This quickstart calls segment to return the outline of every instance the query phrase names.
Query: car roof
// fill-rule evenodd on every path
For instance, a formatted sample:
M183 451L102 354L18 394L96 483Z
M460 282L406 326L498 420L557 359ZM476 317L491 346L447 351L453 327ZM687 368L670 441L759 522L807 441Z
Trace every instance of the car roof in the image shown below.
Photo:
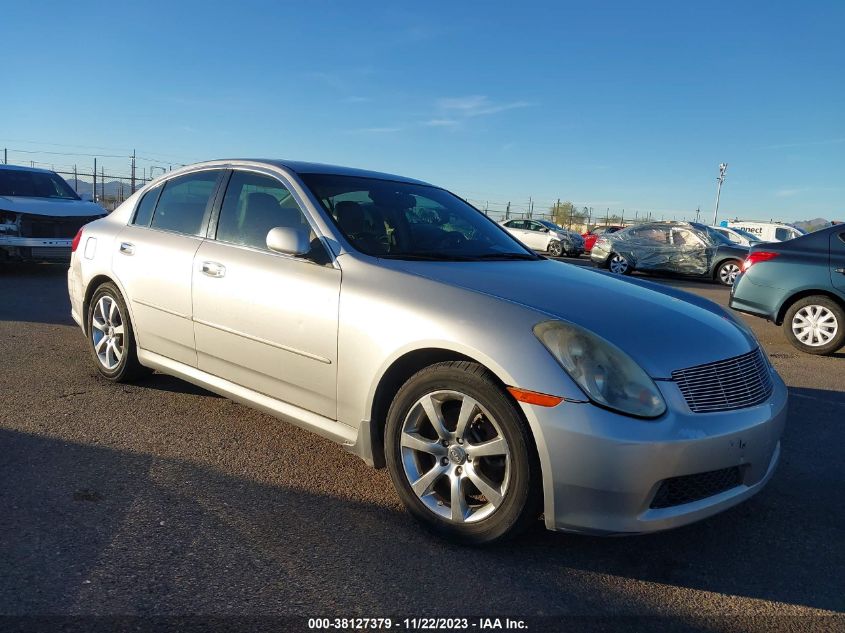
M0 170L17 171L35 172L42 173L55 173L52 171L47 169L15 165L4 164L0 164Z
M261 163L287 169L299 175L310 174L325 174L377 179L429 186L436 186L423 181L389 173L335 165L280 159L268 159L228 159L232 162L240 162ZM211 161L217 163L230 161Z

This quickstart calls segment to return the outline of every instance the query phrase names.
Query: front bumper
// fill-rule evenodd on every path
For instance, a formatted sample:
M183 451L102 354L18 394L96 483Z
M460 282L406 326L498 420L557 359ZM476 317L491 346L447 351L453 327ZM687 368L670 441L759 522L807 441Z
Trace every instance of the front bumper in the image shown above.
M652 532L678 527L713 515L735 505L757 493L771 477L779 460L780 440L787 413L787 388L772 369L774 389L770 398L763 404L745 409L715 413L691 413L676 383L663 381L657 383L667 402L668 412L656 421L641 421L608 411L587 403L563 403L554 408L526 407L526 414L533 415L542 435L536 439L544 469L545 518L548 529L599 534L624 534ZM741 478L738 484L707 497L666 507L651 507L664 480L738 467Z
M7 251L11 256L26 259L69 261L72 239L0 236L0 247Z

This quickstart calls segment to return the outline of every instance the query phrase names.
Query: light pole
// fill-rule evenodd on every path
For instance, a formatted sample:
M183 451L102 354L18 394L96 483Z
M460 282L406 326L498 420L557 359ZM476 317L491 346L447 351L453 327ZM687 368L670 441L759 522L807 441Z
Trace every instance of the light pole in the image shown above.
M719 166L719 175L717 179L717 193L714 212L713 226L717 226L717 220L719 205L721 188L723 183L725 179L725 175L728 165L727 163L721 163Z

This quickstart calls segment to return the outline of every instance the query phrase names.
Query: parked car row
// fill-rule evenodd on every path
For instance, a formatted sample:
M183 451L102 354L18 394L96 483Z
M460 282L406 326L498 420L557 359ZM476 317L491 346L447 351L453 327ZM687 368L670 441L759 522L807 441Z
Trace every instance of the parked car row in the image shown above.
M788 412L788 391L748 327L719 305L679 290L567 265L537 255L502 227L444 189L400 176L288 161L233 160L204 163L168 173L133 195L109 216L85 225L74 239L68 283L72 315L85 337L93 364L104 379L127 382L155 369L189 381L332 439L373 466L385 466L409 513L438 535L473 544L495 542L530 526L542 514L548 529L603 534L645 533L676 527L713 515L757 494L771 478L780 457L780 438ZM697 227L668 226L666 239L677 248L682 238L700 239ZM549 226L546 240L564 234Z

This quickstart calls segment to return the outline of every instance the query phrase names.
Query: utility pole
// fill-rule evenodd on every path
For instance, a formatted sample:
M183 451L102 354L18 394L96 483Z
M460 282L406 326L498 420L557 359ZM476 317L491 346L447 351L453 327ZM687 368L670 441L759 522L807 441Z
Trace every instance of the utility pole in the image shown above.
M511 203L509 200L506 207L505 216L506 221L508 219L509 219Z
M697 208L696 213L696 222L699 222L700 214L700 204Z
M8 152L7 148L4 148L4 164L8 164L8 157L7 152Z
M528 217L529 218L531 218L533 214L533 201L531 196L529 196Z
M77 166L78 165L74 164L74 189L77 193L78 191L78 183Z
M720 194L722 185L725 179L725 175L728 165L727 163L721 163L719 166L719 175L717 178L717 193L714 211L713 222L713 226L717 226L717 220L720 198Z
M136 180L135 176L136 170L136 153L133 148L133 153L131 159L131 193L135 193L136 184Z
M92 196L95 203L97 200L97 159L95 156L94 160L93 181Z
M105 186L104 167L101 166L101 198L104 202L105 200Z

